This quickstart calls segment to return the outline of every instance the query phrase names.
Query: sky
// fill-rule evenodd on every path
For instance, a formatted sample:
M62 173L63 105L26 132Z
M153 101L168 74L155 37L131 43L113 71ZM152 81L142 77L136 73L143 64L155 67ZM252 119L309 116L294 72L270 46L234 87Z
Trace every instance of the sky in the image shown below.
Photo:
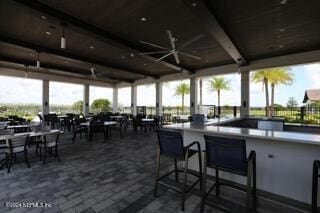
M302 65L290 67L290 72L294 73L294 82L290 85L282 85L275 88L275 103L280 104L285 106L289 98L294 97L298 102L302 106L302 100L306 89L320 89L320 63L313 63L315 64ZM42 81L40 80L2 76L0 74L0 103L32 103L41 104L42 92ZM83 100L83 85L57 82L50 82L50 104L57 104L70 105L76 101ZM230 82L230 91L221 91L221 105L240 105L240 86L241 84L240 75L236 73L222 76ZM181 105L181 96L174 96L176 86L182 82L189 83L189 80L177 80L163 83L163 106L172 106ZM137 101L137 106L155 106L156 100L155 93L155 84L149 84L145 85L139 85L137 89L138 94ZM261 84L250 82L250 102L251 106L265 106L265 101L264 91ZM208 105L212 105L217 104L217 96L216 92L211 92L209 88L209 79L213 76L203 78L203 104ZM107 88L90 86L90 105L94 99L101 98L108 98L112 103L112 88ZM127 106L131 106L131 91L130 87L118 89L118 99L120 105ZM189 105L190 96L186 94L185 101L185 106Z

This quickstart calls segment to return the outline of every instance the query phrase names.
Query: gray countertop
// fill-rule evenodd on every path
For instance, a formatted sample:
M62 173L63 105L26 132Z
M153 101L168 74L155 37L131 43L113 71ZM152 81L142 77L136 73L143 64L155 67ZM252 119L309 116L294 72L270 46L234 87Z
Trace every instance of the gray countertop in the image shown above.
M204 126L193 126L190 122L186 123L182 123L163 126L166 128L179 130L190 131L201 132L205 134L216 134L223 135L238 136L246 138L257 138L271 140L293 142L320 145L320 134L312 134L300 132L275 131L254 129L232 127L218 126L224 123L239 120L239 118L219 118L215 119L211 119L206 122Z

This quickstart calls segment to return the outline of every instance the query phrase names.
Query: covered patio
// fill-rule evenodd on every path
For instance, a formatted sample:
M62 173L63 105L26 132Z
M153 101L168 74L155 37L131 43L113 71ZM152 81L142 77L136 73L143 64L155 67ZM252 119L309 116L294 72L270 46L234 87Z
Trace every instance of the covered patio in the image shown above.
M253 189L257 206L251 212L316 212L318 197L314 198L316 189L314 174L318 170L312 167L314 161L320 159L320 125L306 125L302 122L308 113L304 107L296 109L302 121L298 124L288 124L285 119L266 108L262 116L252 116L250 101L250 73L262 69L315 63L320 61L320 2L312 0L306 2L286 0L241 1L221 0L127 1L48 1L2 0L0 4L0 75L41 81L42 89L33 93L42 94L39 121L28 122L13 118L0 118L0 139L1 145L0 160L4 157L0 173L0 201L6 205L0 207L0 212L199 212L210 212L248 212L246 193L221 185L219 196L213 192L204 199L202 172L194 157L189 163L178 163L178 167L200 174L199 182L186 196L185 201L181 202L181 193L159 186L158 196L154 196L156 173L156 160L163 152L160 142L162 130L178 132L182 141L184 155L189 152L187 146L198 140L200 161L205 162L206 135L245 140L247 145L244 150L257 152L257 190ZM202 78L224 74L238 74L240 78L240 103L236 106L223 107L203 104ZM81 113L54 114L51 109L50 86L54 81L81 85L83 89L81 106ZM171 81L187 82L190 88L188 106L183 110L166 107L163 103L168 97L164 92L164 85ZM90 87L100 87L112 89L111 109L96 114L89 108L95 93ZM28 139L26 164L20 163L20 154L16 156L11 140L24 134ZM240 188L246 186L246 182L222 172L221 179ZM160 174L176 168L171 159L161 157ZM154 106L141 105L137 99L146 96L155 89ZM171 174L164 185L176 184L182 189L184 184ZM216 173L208 171L207 179L212 182L218 181ZM119 103L119 96L126 98L128 107ZM48 141L51 135L58 135L56 141ZM190 177L186 183L191 186L194 178ZM213 110L212 117L207 114L209 108ZM15 94L16 99L21 98L21 94ZM48 206L34 207L40 203ZM142 85L150 85L141 89Z

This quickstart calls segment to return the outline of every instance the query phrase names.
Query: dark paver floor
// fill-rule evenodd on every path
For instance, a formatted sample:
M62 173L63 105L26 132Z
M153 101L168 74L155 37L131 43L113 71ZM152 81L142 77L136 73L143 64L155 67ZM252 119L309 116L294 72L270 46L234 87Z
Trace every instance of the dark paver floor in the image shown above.
M66 133L61 138L60 153L61 163L52 158L48 158L44 166L35 156L34 150L29 150L31 169L27 168L24 163L18 163L13 165L11 173L7 175L6 170L0 170L0 213L5 212L85 212L89 213L98 212L120 212L124 213L135 212L180 212L180 194L160 187L159 196L155 199L153 195L156 145L156 133L143 134L139 132L136 136L129 130L125 138L121 140L118 133L114 132L111 138L104 143L101 136L94 137L92 144L88 144L85 139L78 139L74 145L71 141L71 134ZM233 212L244 212L245 194L236 192L224 196L224 187L222 187L222 198L218 201L227 210ZM259 205L258 212L302 212L296 209L267 200L259 199ZM196 189L186 200L186 212L199 212L200 198ZM42 208L11 208L5 207L5 202L16 203L49 203L52 207ZM165 172L171 165L171 160L164 159L160 169ZM206 212L219 213L223 211L218 208L207 205ZM224 200L225 196L229 201Z

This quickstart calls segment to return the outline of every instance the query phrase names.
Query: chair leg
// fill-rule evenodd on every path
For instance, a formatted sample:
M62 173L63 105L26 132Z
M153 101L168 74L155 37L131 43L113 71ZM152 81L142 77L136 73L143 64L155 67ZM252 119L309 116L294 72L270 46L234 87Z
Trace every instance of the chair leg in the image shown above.
M13 155L11 154L10 153L8 166L7 173L10 173L11 168L13 159Z
M317 165L317 161L314 161L313 166L313 172L312 189L312 212L315 213L317 212L317 202L318 186L319 170Z
M26 150L24 153L25 163L27 164L28 168L31 168L28 157L28 153Z
M39 159L41 162L42 158L42 149L43 148L39 147Z
M187 178L188 162L188 150L185 155L185 160L184 175L184 180L182 192L181 208L182 211L184 211L185 207L185 200L186 194L187 182Z
M201 196L201 200L200 213L203 213L204 211L205 206L206 194L206 181L207 173L206 158L206 153L204 156L204 166L203 173L202 186L201 193L202 191Z
M202 188L202 173L203 175L202 170L202 160L201 151L199 151L198 154L199 160L198 158L199 164L199 173L200 187L200 191Z
M72 143L74 144L76 136L76 131L74 131L72 139Z
M252 175L253 171L253 167L252 163L249 162L248 168L247 185L247 201L246 208L248 212L249 212L252 206L252 183L253 173Z
M158 181L159 177L160 163L160 150L158 150L156 162L156 173L155 186L154 193L154 197L157 197Z
M214 169L216 170L216 196L218 197L220 193L219 178L219 170L218 169Z
M179 182L179 175L177 163L177 159L175 157L174 161L175 171L175 181L178 182Z
M57 158L58 162L61 162L58 152L58 146L56 146L55 149L55 157Z
M257 203L256 188L256 159L254 159L253 162L253 183L252 196L253 202L252 204L252 208L255 212L256 210Z

